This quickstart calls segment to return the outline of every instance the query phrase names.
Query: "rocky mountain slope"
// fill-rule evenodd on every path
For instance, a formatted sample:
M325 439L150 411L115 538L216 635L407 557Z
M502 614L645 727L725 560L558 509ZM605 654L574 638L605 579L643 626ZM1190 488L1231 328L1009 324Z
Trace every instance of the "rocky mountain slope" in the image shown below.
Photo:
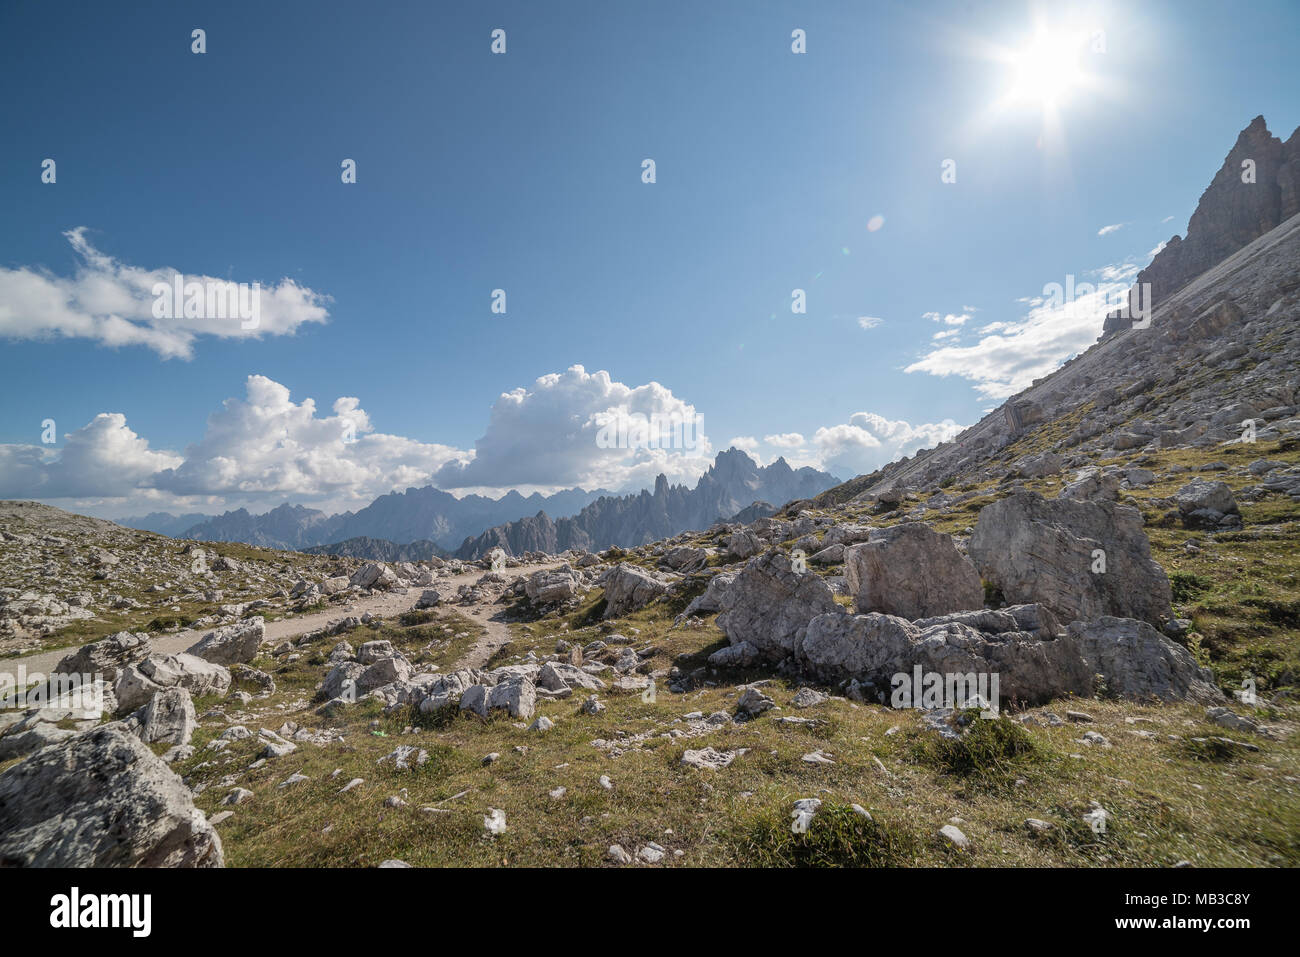
M1284 143L1268 131L1264 116L1257 116L1242 132L1198 204L1188 224L1186 239L1174 235L1137 278L1137 283L1150 283L1153 299L1157 303L1232 254L1300 212L1300 127Z
M491 529L476 537L466 539L455 554L464 560L479 557L499 546L514 556L531 551L557 552L572 548L587 550L618 546L633 546L665 538L687 529L702 529L730 517L760 501L783 502L816 494L837 481L827 473L806 467L795 470L782 458L763 468L742 450L733 448L718 454L714 463L693 488L669 485L664 474L657 477L654 490L621 497L603 497L571 518L551 519L545 512Z
M1101 341L1013 398L952 440L823 494L824 501L895 496L905 489L922 490L969 479L1010 476L1042 466L1028 460L1031 454L1057 456L1065 468L1086 464L1095 458L1182 447L1206 449L1236 439L1256 441L1293 434L1300 391L1300 327L1295 320L1300 289L1300 214L1293 215L1190 279L1157 256L1151 267L1165 277L1148 328L1113 324ZM1222 181L1242 146L1240 141L1193 216L1188 243L1215 222L1238 221L1237 201L1224 196L1229 189L1253 197L1252 185ZM1223 239L1203 242L1206 248L1224 249ZM1258 119L1242 136L1263 127ZM1266 225L1268 214L1251 221ZM1233 230L1237 239L1251 233Z
M348 575L362 563L289 552L276 552L239 545L184 542L31 502L0 501L0 656L57 646L123 629L165 630L235 621L246 614L289 615L321 600L320 584L331 578Z

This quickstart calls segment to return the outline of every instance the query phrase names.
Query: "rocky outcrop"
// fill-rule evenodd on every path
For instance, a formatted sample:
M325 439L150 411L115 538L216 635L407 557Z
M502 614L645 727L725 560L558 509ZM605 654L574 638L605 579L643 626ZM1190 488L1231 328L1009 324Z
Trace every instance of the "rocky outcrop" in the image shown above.
M1185 240L1175 234L1136 279L1139 284L1150 282L1153 302L1159 303L1194 278L1300 211L1300 128L1285 143L1270 134L1263 116L1257 116L1241 133L1190 217ZM1253 182L1243 182L1246 161L1254 162Z
M568 601L578 595L581 579L568 564L555 569L535 572L525 580L525 594L529 601L536 605L544 606L557 604Z
M197 718L190 695L184 688L174 687L155 693L148 703L142 707L128 724L145 744L162 743L177 745L188 744L197 725Z
M1241 527L1242 522L1238 505L1230 486L1226 482L1196 479L1176 491L1174 498L1184 525L1189 528L1211 529Z
M190 654L211 662L224 665L249 662L257 655L265 635L265 622L263 617L257 616L209 632L197 643L188 650Z
M609 570L603 577L606 605L603 618L621 617L639 609L667 592L668 582L638 566L622 563Z
M350 584L360 588L381 589L391 588L398 583L398 577L386 564L372 562L363 566L353 573L349 580Z
M984 580L1000 589L1008 603L1042 603L1065 623L1107 615L1144 620L1157 625L1172 616L1170 584L1164 571L1151 557L1149 541L1143 529L1141 515L1136 509L1107 502L1089 502L1058 498L1051 501L1034 492L1020 492L982 508L969 544L969 553Z
M979 575L970 561L957 550L950 536L935 531L925 524L912 522L873 531L868 541L846 548L844 555L846 582L858 613L878 612L913 619L983 607L983 588Z
M1059 639L1041 639L1021 630L983 631L957 619L922 626L895 616L878 614L852 615L835 613L818 616L809 623L798 656L807 671L827 681L855 680L874 687L878 693L887 693L896 674L911 676L915 668L945 675L998 675L1000 697L1007 701L1031 704L1068 694L1091 695L1093 676L1074 647ZM1015 628L1015 618L1009 615L1005 623Z
M1087 662L1091 671L1104 679L1106 693L1137 700L1161 699L1166 701L1188 699L1207 704L1219 704L1223 697L1214 684L1211 672L1199 666L1188 650L1166 638L1145 622L1113 617L1103 617L1095 621L1071 623L1066 640Z
M809 623L816 615L839 611L829 586L813 572L795 572L787 556L775 550L750 560L722 595L723 610L715 622L734 646L746 641L768 660L779 661L795 652L800 645Z
M711 578L704 592L692 600L685 610L683 615L688 617L694 615L715 613L721 611L724 606L724 597L727 591L736 579L736 574L730 573L718 573Z
M114 689L119 712L133 711L150 700L157 692L170 688L184 688L191 696L224 695L231 685L231 673L226 667L183 652L177 655L151 655L136 665L128 665L119 675Z
M142 742L119 726L106 725L42 750L0 775L0 866L57 867L220 867L224 863L220 838L193 803L190 792L179 777Z
M102 676L109 683L115 682L123 669L146 658L149 654L151 645L147 634L140 633L118 632L98 641L87 644L60 660L54 669L54 673Z

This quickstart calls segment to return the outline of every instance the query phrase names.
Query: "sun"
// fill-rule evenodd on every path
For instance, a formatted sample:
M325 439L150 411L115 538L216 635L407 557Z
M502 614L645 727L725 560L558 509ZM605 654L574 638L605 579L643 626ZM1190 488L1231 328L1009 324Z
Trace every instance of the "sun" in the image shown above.
M1087 42L1086 34L1055 33L1040 29L1022 50L1011 53L1008 58L1014 70L1015 78L1009 95L1012 100L1036 101L1047 107L1058 106L1081 85L1084 75L1081 66L1081 58Z

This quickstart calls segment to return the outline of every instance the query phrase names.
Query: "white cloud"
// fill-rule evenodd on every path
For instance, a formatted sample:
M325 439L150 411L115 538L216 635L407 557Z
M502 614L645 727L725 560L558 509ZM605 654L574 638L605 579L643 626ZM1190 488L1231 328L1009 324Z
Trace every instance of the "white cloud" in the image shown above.
M857 323L863 330L868 330L881 324L884 320L880 317L864 316L857 317Z
M769 435L764 436L764 442L769 445L781 448L797 448L805 444L805 440L802 434L795 432Z
M245 399L226 399L222 409L209 416L205 435L182 454L149 449L149 442L133 433L120 413L101 413L84 427L68 435L62 447L0 445L0 497L61 501L70 506L115 502L112 515L134 510L215 511L243 506L256 509L272 507L288 499L333 511L365 505L380 494L414 485L426 485L435 470L465 451L375 432L356 398L338 398L333 404L333 415L318 416L312 398L294 404L287 388L261 375L248 376Z
M671 482L693 480L707 468L713 452L701 427L692 448L601 448L597 442L605 416L648 417L655 415L678 422L700 422L695 407L674 396L670 390L656 382L633 387L612 380L607 371L589 373L579 364L563 372L540 376L528 390L522 387L501 395L493 405L487 430L476 442L474 457L446 464L435 476L435 484L448 489L495 487L602 487L612 489L650 487L659 473L666 474Z
M326 321L328 298L287 279L261 286L257 327L245 329L240 319L154 318L154 284L171 285L178 271L171 268L144 269L127 265L96 250L85 237L85 226L63 233L81 261L72 277L59 277L43 269L0 267L0 337L31 340L62 338L89 339L108 346L145 346L165 358L192 358L196 339L203 335L221 338L259 338L265 335L291 335L304 323ZM235 281L187 274L185 282L220 283Z
M1153 258L1166 248L1167 244L1167 241L1162 241L1146 254L1149 258Z
M1162 223L1166 223L1176 218L1172 215L1167 216L1161 220Z
M123 496L131 494L139 485L161 470L178 466L183 460L173 453L149 449L149 443L126 426L125 416L119 413L100 413L88 424L65 436L61 447L18 445L0 445L0 498L66 498L86 496Z
M464 452L448 446L421 443L404 437L375 432L357 398L342 397L333 401L333 415L318 416L314 399L293 402L288 388L264 376L252 375L246 381L246 397L226 399L221 410L209 416L204 438L185 450L184 462L155 475L148 485L180 496L213 495L260 500L319 500L357 504L397 488L428 484L432 472Z
M860 412L852 415L847 423L819 428L810 441L814 459L820 467L842 478L870 472L898 458L952 439L965 428L948 418L942 422L913 425L901 420L893 421L873 413Z
M493 407L486 432L472 451L376 431L357 397L338 397L324 414L311 397L295 402L286 386L258 374L247 377L244 397L227 399L208 419L204 435L181 453L155 450L126 426L125 415L104 412L57 446L0 445L0 497L49 500L68 507L95 505L98 512L118 515L139 510L216 511L242 506L259 511L287 500L331 511L357 508L392 490L431 484L458 492L551 491L574 486L619 490L652 487L659 472L674 482L693 482L711 465L712 449L702 430L694 436L694 448L602 448L596 443L604 413L641 415L702 424L693 407L654 381L634 388L612 380L606 372L589 373L575 365L565 373L542 376L530 387L503 394ZM760 444L753 437L741 437L732 444L754 450Z
M936 322L941 322L949 326L961 326L971 318L970 312L964 312L960 314L942 314L934 311L923 313L923 317Z
M1126 224L1121 223L1104 226L1098 230L1097 236L1104 236L1120 230Z
M937 331L932 337L932 341L939 341L951 338L960 335L962 330L959 328L952 328L952 329Z
M1135 263L1127 262L1093 271L1100 281L1086 285L1080 283L1073 286L1082 293L1060 302L1049 296L1046 286L1042 295L1027 297L1028 312L1020 319L986 324L980 331L980 341L969 345L947 345L935 348L905 368L906 372L924 372L942 377L958 375L971 381L983 399L1002 400L1026 388L1032 381L1053 371L1060 363L1091 345L1099 335L1105 315L1125 301L1130 278L1139 270Z

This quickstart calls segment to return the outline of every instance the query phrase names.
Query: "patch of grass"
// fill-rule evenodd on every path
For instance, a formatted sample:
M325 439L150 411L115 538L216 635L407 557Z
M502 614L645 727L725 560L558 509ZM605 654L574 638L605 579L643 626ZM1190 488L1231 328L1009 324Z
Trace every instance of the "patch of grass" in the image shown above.
M982 719L974 711L966 713L971 723L958 738L949 738L930 731L923 731L915 744L914 755L943 774L968 779L985 786L1000 786L1008 784L1029 764L1044 761L1044 754L1022 725L1004 716L996 719Z
M1168 576L1172 591L1172 601L1176 604L1183 604L1194 600L1209 591L1212 586L1210 582L1195 573L1175 571Z
M765 812L738 832L734 840L734 852L742 865L769 868L824 867L891 867L906 866L915 863L920 842L916 835L901 825L887 823L874 814L869 817L858 812L849 804L824 802L811 821L805 834L792 833L789 811L785 809Z
M1247 749L1231 739L1221 736L1184 738L1177 743L1177 751L1180 756L1193 761L1215 763L1230 762L1247 753Z

